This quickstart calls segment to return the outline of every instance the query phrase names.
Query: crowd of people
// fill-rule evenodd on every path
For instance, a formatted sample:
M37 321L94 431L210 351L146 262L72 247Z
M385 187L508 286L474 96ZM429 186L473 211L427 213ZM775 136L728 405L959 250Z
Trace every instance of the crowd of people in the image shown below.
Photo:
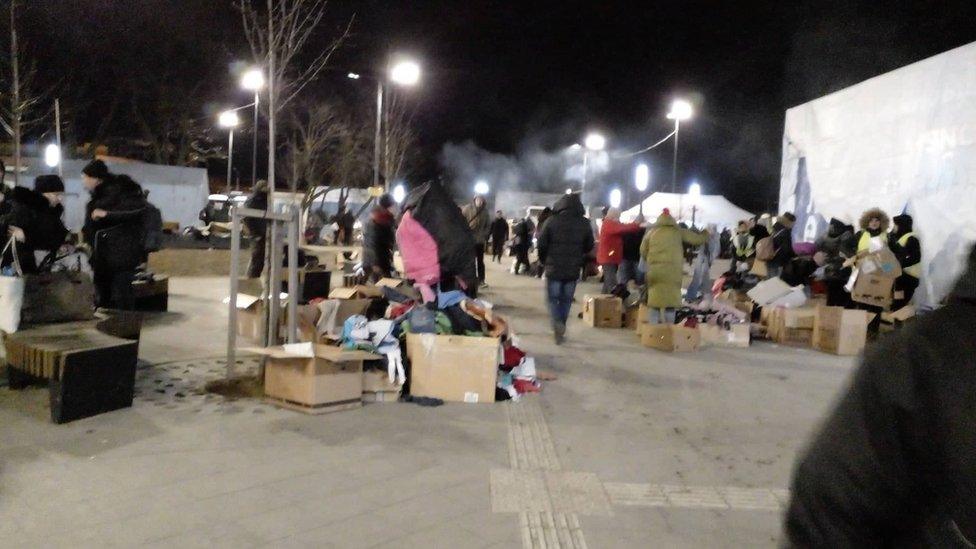
M91 269L96 292L96 306L131 310L135 306L132 285L138 267L146 262L150 249L146 241L155 236L148 234L159 222L141 186L126 175L111 173L104 162L96 159L87 164L82 171L82 182L89 194L80 242L71 242L63 221L65 185L60 176L51 174L38 176L34 182L34 188L2 186L4 192L0 197L0 231L7 239L0 264L6 274L33 274L59 268L58 264L67 256L83 255Z

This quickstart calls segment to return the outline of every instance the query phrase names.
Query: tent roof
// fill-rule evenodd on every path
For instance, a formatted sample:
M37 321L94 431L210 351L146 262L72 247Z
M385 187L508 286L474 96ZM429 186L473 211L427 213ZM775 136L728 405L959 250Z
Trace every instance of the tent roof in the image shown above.
M655 192L643 201L644 216L652 219L657 217L664 208L669 208L673 216L680 221L691 221L694 213L695 223L700 226L713 223L720 227L733 227L741 220L751 218L754 214L740 208L721 195L701 195L693 213L693 205L689 196L685 194ZM638 215L640 206L635 206L622 213L622 219L632 219Z

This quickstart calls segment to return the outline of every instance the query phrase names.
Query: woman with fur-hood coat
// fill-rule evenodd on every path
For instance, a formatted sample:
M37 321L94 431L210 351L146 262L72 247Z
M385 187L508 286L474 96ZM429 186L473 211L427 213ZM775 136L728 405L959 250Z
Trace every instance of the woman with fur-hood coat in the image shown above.
M871 238L879 238L887 245L887 234L890 224L890 218L884 211L877 207L866 210L861 216L859 222L860 231L855 236L854 241L857 245L856 252L868 252Z

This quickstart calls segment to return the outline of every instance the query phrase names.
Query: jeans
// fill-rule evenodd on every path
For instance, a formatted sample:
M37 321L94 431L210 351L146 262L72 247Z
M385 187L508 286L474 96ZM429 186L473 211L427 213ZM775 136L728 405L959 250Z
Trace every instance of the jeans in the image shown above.
M631 280L632 280L639 285L643 285L645 281L643 275L638 268L639 262L638 260L628 260L624 259L619 266L617 274L617 284L626 284Z
M689 301L695 300L707 293L710 294L711 290L711 284L709 266L707 262L696 260L695 266L692 278L690 282L685 295L685 299Z
M546 294L550 315L553 321L565 324L569 316L570 311L577 283L577 280L558 280L546 279Z
M610 294L617 283L618 264L605 264L601 266L603 274L602 289L602 294Z
M480 282L485 282L485 263L484 259L485 251L485 243L476 243L475 245L476 267L477 277Z
M662 319L661 309L651 308L650 307L648 315L648 322L651 324L660 324L665 323L670 324L674 324L676 316L675 309L669 308L664 309Z

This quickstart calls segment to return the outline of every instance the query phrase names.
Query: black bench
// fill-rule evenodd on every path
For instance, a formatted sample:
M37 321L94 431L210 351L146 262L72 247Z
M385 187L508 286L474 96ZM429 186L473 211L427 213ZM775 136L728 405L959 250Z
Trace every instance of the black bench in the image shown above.
M113 312L107 316L89 321L48 324L29 327L4 337L9 387L18 390L39 383L48 383L52 422L59 424L122 408L132 406L141 318L137 313Z

